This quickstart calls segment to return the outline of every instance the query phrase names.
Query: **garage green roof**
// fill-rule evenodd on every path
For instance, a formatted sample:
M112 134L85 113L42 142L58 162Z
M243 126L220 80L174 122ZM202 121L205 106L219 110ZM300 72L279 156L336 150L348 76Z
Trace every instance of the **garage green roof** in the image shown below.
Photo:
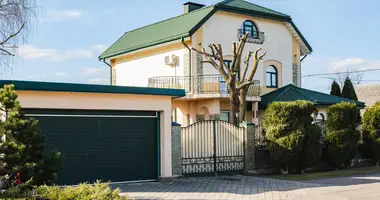
M313 102L317 106L329 106L337 103L344 102L351 102L356 103L357 106L363 108L365 107L365 104L362 102L327 94L298 87L292 84L288 84L290 85L285 86L262 96L261 99L260 106L267 107L270 103L278 101L286 101L305 100Z
M299 37L306 46L309 52L313 51L311 47L292 21L290 16L252 3L242 0L226 0L214 5L206 7L159 22L137 29L127 32L121 37L104 52L99 56L99 60L107 59L116 56L156 45L178 40L179 41L186 37L190 36L195 32L218 10L223 11L243 14L280 21L287 22L293 27Z
M101 93L124 94L131 94L150 95L171 96L176 97L180 97L185 96L185 91L180 89L172 89L154 88L140 87L118 86L101 85L83 84L68 83L46 82L27 81L9 80L0 80L0 87L4 87L6 85L14 85L15 90L26 91L39 91L62 92L73 92L96 93Z

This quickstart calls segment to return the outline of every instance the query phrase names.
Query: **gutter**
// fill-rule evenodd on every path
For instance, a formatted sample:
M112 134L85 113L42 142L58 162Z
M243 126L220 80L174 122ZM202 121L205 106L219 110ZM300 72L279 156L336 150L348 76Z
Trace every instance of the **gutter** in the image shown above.
M110 67L110 85L112 85L112 66L108 63L107 63L105 59L103 59L103 63L104 63Z

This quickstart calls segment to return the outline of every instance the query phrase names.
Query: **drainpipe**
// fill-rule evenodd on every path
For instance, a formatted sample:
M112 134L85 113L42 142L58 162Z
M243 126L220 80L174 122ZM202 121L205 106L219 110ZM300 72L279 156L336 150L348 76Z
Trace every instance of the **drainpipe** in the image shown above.
M308 56L306 55L299 61L301 62Z
M190 87L191 87L192 83L191 84L192 72L192 52L190 48L184 41L184 36L183 38L182 36L181 41L186 48L188 49L189 53L189 83ZM193 93L194 88L191 88L190 89Z
M301 81L300 79L300 85L298 86L302 87L302 71L301 70L302 62L307 56L308 55L305 55L301 58L300 63L300 67L299 65L300 69L300 74L301 78L300 76Z
M104 63L110 67L110 85L112 85L112 66L108 63L107 63L105 59L103 59L103 63Z

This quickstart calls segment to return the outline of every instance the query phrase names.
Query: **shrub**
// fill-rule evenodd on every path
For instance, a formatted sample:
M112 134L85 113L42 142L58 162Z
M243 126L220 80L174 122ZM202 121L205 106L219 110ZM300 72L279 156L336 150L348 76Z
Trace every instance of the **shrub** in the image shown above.
M75 199L88 200L124 200L128 198L124 196L120 196L119 189L111 190L108 184L97 182L92 185L85 183L83 183L78 186L58 187L60 186L41 186L36 189L37 196L43 200L71 200Z
M282 169L283 173L292 172L296 171L301 172L302 170L315 164L316 161L319 160L321 148L320 142L321 132L318 126L310 124L313 120L311 116L315 109L314 105L310 102L306 101L296 101L294 102L275 102L269 105L265 113L264 120L264 127L266 132L266 136L269 142L268 146L271 153L271 158L278 167Z
M362 129L364 145L367 150L368 148L371 153L369 156L376 162L379 167L380 155L380 102L377 103L371 107L366 109L362 121Z
M331 167L338 168L344 166L350 166L351 160L355 157L357 150L357 144L360 137L360 133L356 130L357 124L358 109L355 103L351 103L343 102L330 106L327 110L327 120L326 127L327 133L325 139L326 143L328 146L328 156L327 160Z
M31 179L32 179L32 184L36 185L45 184L51 184L61 167L61 158L60 153L54 152L50 155L45 155L45 137L41 135L38 126L38 121L32 118L28 118L22 113L20 105L12 86L6 86L0 90L0 109L2 112L4 120L0 122L0 137L4 136L5 138L0 147L0 152L3 156L0 157L1 169L1 175L10 175L20 171L22 183Z

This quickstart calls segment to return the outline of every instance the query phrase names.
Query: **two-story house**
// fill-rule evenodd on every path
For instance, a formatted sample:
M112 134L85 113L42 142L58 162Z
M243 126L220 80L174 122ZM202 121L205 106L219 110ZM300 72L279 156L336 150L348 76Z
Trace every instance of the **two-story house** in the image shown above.
M214 5L208 6L190 2L184 4L184 14L127 32L106 50L99 58L111 67L111 80L113 85L142 86L165 88L181 88L186 90L187 96L173 100L173 120L185 126L201 120L214 119L228 120L230 108L227 89L225 83L214 67L209 64L201 62L206 58L192 49L206 48L211 43L221 44L224 54L225 61L227 65L231 63L232 55L232 41L238 41L243 34L248 33L248 39L242 56L247 55L248 49L252 51L261 47L267 53L259 67L254 78L257 84L251 86L247 97L248 105L247 120L256 123L260 121L259 103L262 95L289 84L301 87L301 60L313 51L311 47L293 22L291 16L242 0L226 0Z

